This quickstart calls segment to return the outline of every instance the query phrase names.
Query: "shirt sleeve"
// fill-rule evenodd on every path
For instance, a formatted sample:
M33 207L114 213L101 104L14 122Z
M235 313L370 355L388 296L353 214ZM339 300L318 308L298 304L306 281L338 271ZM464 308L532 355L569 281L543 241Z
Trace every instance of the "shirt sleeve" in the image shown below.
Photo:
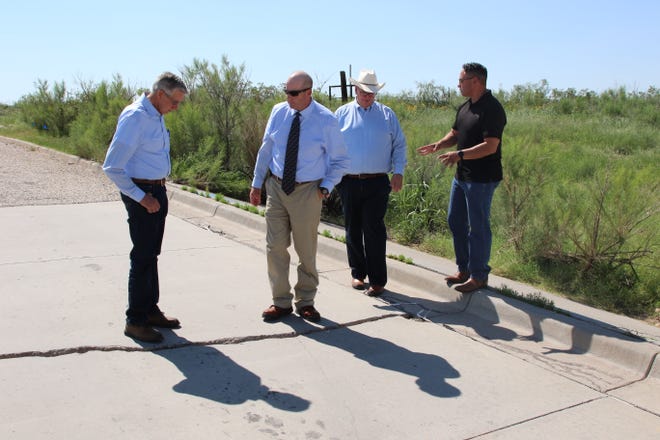
M339 183L348 170L349 166L349 159L346 145L337 120L336 117L333 116L328 118L328 122L326 126L327 148L327 172L320 185L320 186L328 189L328 191L332 191L336 184Z
M272 128L275 112L274 108L269 118L269 120L265 129L261 147L258 152L254 170L254 174L251 186L255 188L262 188L265 179L267 175L273 154L273 141L270 135Z
M392 165L394 174L403 174L407 161L407 144L405 136L400 126L398 119L393 111L391 111L390 120L392 135Z
M140 141L140 118L138 113L130 112L120 116L115 133L107 152L103 167L104 172L123 194L138 202L144 198L145 194L131 179L126 170L127 164L131 158L135 153Z
M483 130L483 137L493 137L501 140L506 122L506 115L503 108L497 102L493 102L487 109L485 113L486 118L485 118Z

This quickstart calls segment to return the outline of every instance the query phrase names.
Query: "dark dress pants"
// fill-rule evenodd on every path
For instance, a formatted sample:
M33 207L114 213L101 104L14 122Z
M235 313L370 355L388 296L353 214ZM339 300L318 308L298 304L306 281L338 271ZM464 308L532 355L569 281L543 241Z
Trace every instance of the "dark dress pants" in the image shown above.
M145 184L137 184L141 189L157 199L161 207L157 213L150 214L141 204L122 194L121 197L128 214L129 231L133 247L130 253L130 265L128 281L128 307L126 314L128 323L140 325L146 323L148 313L158 313L159 289L158 270L157 263L161 248L164 233L165 221L168 211L168 201L165 186Z
M384 219L391 190L389 179L387 175L370 178L362 179L345 176L338 187L339 194L341 198L345 222L347 255L352 277L359 279L368 278L371 285L383 286L387 283L386 250L387 233Z

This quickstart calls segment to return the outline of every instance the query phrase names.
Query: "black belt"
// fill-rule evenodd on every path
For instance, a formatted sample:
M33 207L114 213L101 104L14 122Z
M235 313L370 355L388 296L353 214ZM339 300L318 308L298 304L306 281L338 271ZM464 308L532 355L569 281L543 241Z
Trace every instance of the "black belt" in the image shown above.
M273 174L270 176L279 183L281 184L282 183L282 179L277 176ZM301 185L309 183L315 181L307 181L305 182L297 182L294 184L298 185Z
M380 177L387 176L387 173L365 173L361 174L346 174L345 177L353 178L362 180L365 179L375 178Z
M132 181L137 184L147 184L161 186L165 186L166 182L166 178L153 180L149 179L146 179L132 178Z

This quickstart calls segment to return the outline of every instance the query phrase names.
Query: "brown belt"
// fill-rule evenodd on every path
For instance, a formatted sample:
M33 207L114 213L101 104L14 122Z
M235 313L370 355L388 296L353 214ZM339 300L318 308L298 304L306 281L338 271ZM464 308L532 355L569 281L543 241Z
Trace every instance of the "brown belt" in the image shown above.
M345 177L353 178L358 179L367 179L380 177L387 176L387 173L365 173L363 174L346 174Z
M132 178L132 182L139 184L147 184L161 186L165 186L166 182L166 178L154 180L146 179Z
M277 176L273 174L270 176L276 181L281 184L282 183L282 179ZM297 182L294 184L299 185L306 184L314 181L307 181L305 182Z

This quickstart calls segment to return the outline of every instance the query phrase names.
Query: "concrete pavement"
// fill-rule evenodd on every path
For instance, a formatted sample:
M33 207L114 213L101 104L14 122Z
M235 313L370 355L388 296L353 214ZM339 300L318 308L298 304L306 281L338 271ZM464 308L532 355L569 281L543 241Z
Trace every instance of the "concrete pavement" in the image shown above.
M260 312L271 303L265 264L264 218L184 192L170 184L171 204L160 268L163 311L181 319L183 328L166 332L163 344L139 344L123 335L129 241L122 202L0 207L0 271L2 304L0 318L0 439L172 438L255 439L501 439L558 438L655 439L660 437L660 332L652 326L566 302L557 305L573 316L549 312L486 290L463 296L442 283L442 273L454 270L450 262L390 246L390 253L410 255L419 267L391 261L389 290L382 298L370 298L352 289L341 242L320 236L318 265L322 277L316 304L324 319L316 325L292 316L272 325L261 321ZM493 279L491 285L505 284L522 293L523 288L507 280Z

